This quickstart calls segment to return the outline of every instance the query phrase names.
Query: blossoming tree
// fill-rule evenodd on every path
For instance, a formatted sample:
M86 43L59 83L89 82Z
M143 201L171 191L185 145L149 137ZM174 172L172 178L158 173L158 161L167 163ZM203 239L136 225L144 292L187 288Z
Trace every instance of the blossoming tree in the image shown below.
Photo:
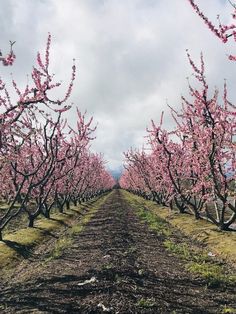
M103 160L101 156L90 154L89 149L95 129L92 125L93 118L88 120L77 108L77 125L74 129L64 117L65 112L71 109L67 102L71 94L75 78L76 69L74 64L72 68L71 78L64 96L60 99L53 99L50 95L62 84L54 81L54 75L50 73L50 54L51 36L49 33L44 58L38 52L36 63L31 74L32 82L25 87L23 91L19 89L18 85L13 78L12 83L18 99L13 102L4 82L0 80L0 174L1 190L0 195L5 207L0 213L0 240L2 240L2 231L11 220L17 217L22 213L27 215L29 221L28 226L33 228L35 219L40 215L49 218L52 207L58 206L61 212L66 204L68 208L71 200L75 202L79 199L87 200L111 188L114 184L113 178L106 172ZM14 60L14 56L11 44L11 53L6 57L1 59L4 65L11 65ZM82 188L76 182L83 182Z
M162 204L176 205L181 212L191 211L197 219L206 218L223 230L228 230L236 219L236 201L231 195L231 182L235 180L236 152L235 138L236 132L236 118L234 107L230 105L227 99L227 85L224 86L224 95L222 105L220 102L217 90L209 97L209 89L205 75L205 67L202 55L199 68L187 53L188 58L200 87L195 89L189 84L190 101L182 96L182 109L178 112L171 108L176 127L171 133L163 129L161 118L160 126L152 122L152 127L148 130L151 149L150 155L138 154L133 152L125 154L128 165L120 181L121 187L134 191L138 191L138 195L146 195L147 191L153 195L158 196L155 200ZM177 140L173 141L173 134Z

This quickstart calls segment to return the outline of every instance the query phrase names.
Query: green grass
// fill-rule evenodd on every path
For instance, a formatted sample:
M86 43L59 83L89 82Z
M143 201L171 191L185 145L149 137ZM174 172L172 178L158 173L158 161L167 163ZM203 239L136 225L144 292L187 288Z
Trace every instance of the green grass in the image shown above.
M205 279L209 288L213 288L230 285L235 285L236 283L236 276L230 275L227 274L222 266L214 263L202 263L192 262L187 265L187 269L191 272L199 275Z
M74 226L73 225L69 232L72 236L79 233L83 231L84 227L83 225L77 224Z
M166 249L171 252L178 255L178 256L187 261L192 261L200 263L212 262L211 258L208 256L206 251L202 249L197 248L193 248L190 244L184 243L177 243L170 239L166 239L163 243Z
M109 193L89 202L84 205L74 207L62 214L60 213L51 214L51 219L47 219L42 217L36 221L34 228L23 228L11 233L9 232L4 233L4 241L0 241L0 269L6 268L9 269L13 267L21 260L28 257L33 248L49 238L49 233L58 230L63 226L68 226L68 235L56 241L55 245L48 259L58 258L62 253L65 248L71 245L73 236L82 231L84 227L91 219L94 214L112 193ZM88 206L88 210L77 224L73 224L73 219L83 212L83 208L87 208Z
M167 237L170 236L172 232L169 227L167 223L162 219L154 214L150 211L145 208L141 207L139 207L137 211L139 218L144 221L147 222L148 225L151 230L156 232L159 236L160 235Z
M114 268L114 264L112 263L106 263L108 264L104 264L102 267L103 270L110 270Z
M62 256L64 250L69 247L72 243L72 239L68 237L64 237L60 239L56 242L56 243L54 248L50 255L50 257L46 260L48 261L54 259L56 259Z
M137 216L141 219L141 221L145 222L147 223L150 230L154 231L159 235L166 237L170 236L172 232L170 228L168 223L163 219L155 214L146 207L145 201L137 200L136 197L131 194L124 191L122 191L123 194L130 205L135 208Z
M163 243L166 249L171 252L178 255L187 260L190 260L192 256L192 255L187 244L185 243L181 244L177 244L174 242L170 240L165 240Z
M46 262L61 257L65 249L66 249L73 244L75 236L83 231L85 227L89 222L100 207L106 200L111 195L109 194L102 197L95 202L93 202L91 207L89 207L89 209L85 214L85 215L81 217L80 221L76 224L69 228L67 233L64 237L59 239L55 244L54 248L51 252L49 257L47 258Z
M196 276L203 278L206 282L207 287L212 288L229 285L236 285L236 276L229 274L229 273L223 263L218 260L208 256L209 248L203 249L201 247L194 245L192 241L189 241L182 243L177 243L178 240L174 237L174 233L179 232L178 228L165 219L161 216L159 214L163 208L161 208L152 202L143 199L125 191L122 192L126 200L132 207L136 209L137 216L141 219L142 222L146 223L151 230L162 236L163 244L166 250L179 257L185 262L185 268ZM180 227L180 220L183 219L183 215L177 218ZM213 232L214 237L218 236L219 232L215 231ZM189 228L194 228L193 222L190 222ZM166 209L165 210L165 217L168 217ZM198 233L200 229L198 224L197 229ZM202 221L204 227L206 222ZM188 237L191 240L191 236L189 234ZM233 244L233 241L229 243ZM175 215L174 218L176 222Z
M136 305L139 307L149 309L147 308L151 308L155 306L156 304L155 299L153 298L141 298L141 299L137 301Z
M236 232L220 231L214 225L207 221L202 219L198 220L194 219L193 215L184 214L180 214L175 211L171 211L170 208L158 205L154 202L146 200L140 197L134 195L126 191L121 191L127 201L132 205L136 206L140 206L148 208L150 212L168 222L174 229L178 229L185 235L189 238L202 244L208 248L208 250L214 253L221 258L236 266Z
M225 305L222 309L220 313L223 314L236 314L236 309L231 307L229 307Z

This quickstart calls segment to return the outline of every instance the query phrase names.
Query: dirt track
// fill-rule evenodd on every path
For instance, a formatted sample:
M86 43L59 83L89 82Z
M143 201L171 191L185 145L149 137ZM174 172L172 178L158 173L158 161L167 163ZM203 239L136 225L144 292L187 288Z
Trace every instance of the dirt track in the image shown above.
M44 257L41 251L41 260L33 257L15 269L14 274L14 283L10 281L5 284L0 284L0 297L1 313L122 313L221 313L222 306L228 303L234 303L235 291L222 291L207 289L203 280L193 278L191 274L186 272L182 261L165 251L157 235L148 230L147 226L140 222L134 211L123 198L119 190L115 190L107 199L88 224L83 232L75 236L73 244L64 251L61 257L42 264Z

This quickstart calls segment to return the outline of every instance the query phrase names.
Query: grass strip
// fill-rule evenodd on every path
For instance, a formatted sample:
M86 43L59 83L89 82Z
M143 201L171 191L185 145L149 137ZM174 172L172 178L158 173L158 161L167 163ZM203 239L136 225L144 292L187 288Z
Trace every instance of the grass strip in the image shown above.
M181 220L177 229L176 224L172 224L172 220L168 220L166 216L159 214L163 209L154 203L143 199L125 191L121 192L131 207L135 208L137 216L142 220L140 221L147 223L149 228L160 236L164 246L168 251L184 260L186 269L195 275L204 279L208 288L224 287L228 285L236 285L236 276L229 271L224 262L216 257L212 257L209 253L211 249L210 245L206 246L204 249L187 240L191 239L191 234L187 234L184 232L187 237L186 243L178 243L174 234L181 229ZM194 223L196 222L191 221L191 228L195 228ZM231 245L234 245L234 235L232 235L232 241ZM208 237L208 243L211 239L211 236ZM199 229L199 226L197 226L197 233ZM203 225L207 222L202 221ZM216 235L220 232L215 231Z
M31 255L34 248L41 243L49 238L51 232L59 230L63 226L68 227L71 233L74 234L82 231L83 226L89 221L95 212L110 195L111 193L99 197L97 200L92 200L82 205L76 207L72 206L71 209L63 213L56 213L52 214L50 219L40 217L40 219L36 220L34 228L23 228L11 233L6 233L4 236L4 241L0 241L0 269L7 268L11 268L21 260L27 258ZM68 240L62 238L58 240L54 252L55 256L59 256L63 248L69 245ZM81 217L79 224L73 224L73 220L80 214L84 212L84 208L89 208L89 211L85 215Z

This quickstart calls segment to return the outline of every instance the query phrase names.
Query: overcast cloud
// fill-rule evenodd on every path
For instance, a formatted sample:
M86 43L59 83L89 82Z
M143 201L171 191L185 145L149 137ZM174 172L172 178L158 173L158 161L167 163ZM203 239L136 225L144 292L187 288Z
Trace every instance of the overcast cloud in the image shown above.
M207 78L213 88L217 85L221 90L225 77L228 81L231 99L235 100L235 64L228 61L225 55L234 49L231 45L224 45L210 32L192 10L187 0L0 0L0 19L1 35L0 46L3 51L8 50L8 40L16 40L15 51L17 59L13 68L1 68L1 76L7 78L12 71L17 81L24 87L26 80L26 74L30 73L37 51L44 51L48 31L52 34L51 61L52 70L56 75L57 79L66 82L70 78L72 59L76 58L77 76L71 100L83 111L87 110L89 116L93 116L98 125L93 149L103 153L111 169L118 168L122 163L122 153L130 147L140 147L144 141L145 130L151 119L159 121L161 112L165 109L165 124L168 129L173 127L166 104L167 102L176 109L180 106L180 96L188 94L186 76L191 77L191 70L186 57L186 48L188 48L193 58L199 61L199 55L202 50L205 58ZM199 5L214 22L219 13L223 22L229 22L231 9L227 0L195 0ZM70 112L68 118L73 123L74 113Z

